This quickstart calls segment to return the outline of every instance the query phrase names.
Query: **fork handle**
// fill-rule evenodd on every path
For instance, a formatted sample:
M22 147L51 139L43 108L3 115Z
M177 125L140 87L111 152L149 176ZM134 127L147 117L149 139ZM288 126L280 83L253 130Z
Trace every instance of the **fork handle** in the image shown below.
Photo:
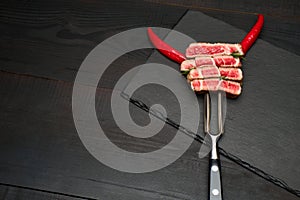
M220 166L220 162L219 158L215 159L210 159L210 165L209 163L210 171L210 185L209 196L209 200L222 200L222 192L221 181L221 177L220 170L221 170Z

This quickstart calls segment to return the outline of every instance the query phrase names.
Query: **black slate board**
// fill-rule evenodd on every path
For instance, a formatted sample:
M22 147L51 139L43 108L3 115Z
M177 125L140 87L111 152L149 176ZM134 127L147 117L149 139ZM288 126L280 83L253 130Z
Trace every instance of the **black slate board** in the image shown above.
M299 121L300 112L299 97L299 75L300 57L294 54L270 44L261 38L255 44L247 54L242 67L244 73L243 88L242 95L236 99L227 101L227 113L225 125L225 134L220 143L220 147L250 163L269 174L279 178L283 180L294 189L300 189L300 167L299 169L300 161L299 154L300 150ZM217 42L236 43L242 40L246 33L243 31L223 22L196 11L189 11L180 21L174 29L183 33L191 37L200 42ZM156 89L157 95L161 97L160 102L169 105L171 113L170 119L177 121L175 116L180 115L178 109L178 104L172 104L171 97ZM149 63L153 62L165 64L177 70L179 69L179 65L173 63L158 53L156 53L149 59ZM145 91L135 94L136 98L151 105L156 103L157 100L151 98L152 92ZM182 52L185 52L186 45L179 44L178 39L173 39L172 32L164 40ZM203 119L201 114L199 118L200 123L199 126L200 134L203 135ZM202 97L203 96L199 95L199 105L203 104ZM249 30L255 21L249 24ZM198 116L190 116L191 120Z

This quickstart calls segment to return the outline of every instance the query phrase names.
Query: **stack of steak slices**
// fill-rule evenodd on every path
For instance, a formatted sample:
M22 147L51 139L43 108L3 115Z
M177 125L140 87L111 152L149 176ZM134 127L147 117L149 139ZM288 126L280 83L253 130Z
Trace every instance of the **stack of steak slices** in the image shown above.
M190 83L193 90L197 92L218 91L223 91L225 92L229 95L227 96L236 97L241 94L241 82L243 78L241 67L241 62L239 57L244 55L240 44L210 43L192 43L186 50L186 57L189 59L182 62L181 67L181 73L187 74L187 78Z

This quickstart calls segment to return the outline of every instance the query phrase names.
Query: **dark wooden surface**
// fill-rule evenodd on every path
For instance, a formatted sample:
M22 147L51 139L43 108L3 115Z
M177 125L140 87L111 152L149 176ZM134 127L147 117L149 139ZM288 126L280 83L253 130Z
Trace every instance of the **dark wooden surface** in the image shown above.
M274 63L277 68L273 75L280 79L285 72L292 77L288 83L291 90L286 92L288 97L294 97L286 102L282 99L275 101L279 91L269 90L274 96L260 96L258 92L252 97L249 92L244 95L255 98L263 98L264 105L243 105L243 98L238 100L239 106L249 109L257 109L258 117L262 118L266 114L260 111L265 107L277 110L280 116L270 114L269 119L276 122L278 126L264 129L250 137L247 131L254 127L246 122L238 121L244 132L236 135L232 129L221 143L229 150L273 175L282 179L296 189L300 189L299 180L299 143L296 139L299 127L296 122L299 121L298 69L293 69L299 65L300 25L299 1L205 1L197 2L192 0L183 2L177 1L82 1L51 1L47 2L27 1L19 1L1 2L0 20L1 24L0 45L0 103L1 108L0 169L0 199L82 199L86 198L101 199L207 199L207 159L198 159L199 144L195 142L181 158L171 165L161 170L145 174L127 174L108 168L93 158L83 146L77 134L72 117L71 100L73 82L78 69L85 56L98 44L105 39L117 33L131 28L149 26L158 26L177 29L184 32L180 23L188 14L193 12L207 15L210 20L214 18L224 22L237 33L232 40L242 37L238 34L249 29L256 19L253 13L260 12L266 15L266 22L258 46L264 49L249 53L248 66L257 59L262 59L258 54L270 51L278 55L269 55L268 59L272 61L272 56L276 56L275 61L286 61L289 66L287 73ZM224 198L229 199L299 199L296 196L266 181L229 160L222 158L223 168ZM136 65L145 63L153 52L149 50L141 50L123 56L112 65L106 79L102 80L102 87L97 92L98 111L102 113L102 124L109 133L112 139L124 147L132 145L131 141L124 141L119 130L114 123L109 109L111 88L122 74ZM283 132L277 137L269 139L258 135L276 129ZM147 114L139 109L132 107L135 118L146 118ZM237 140L242 141L244 146L255 145L250 151L238 150ZM246 68L249 75L247 85L254 78L256 71ZM239 114L231 113L233 120L245 115L246 110ZM175 133L174 128L166 126L165 132ZM167 62L164 58L156 55L158 61ZM190 31L190 35L198 39L197 33ZM266 69L271 69L272 65L265 61ZM278 148L282 148L281 154L274 155ZM260 151L268 147L267 155ZM215 40L207 35L204 40ZM256 115L247 118L252 122ZM283 105L286 112L277 107ZM254 147L259 149L259 152L254 151ZM136 148L146 148L142 146Z

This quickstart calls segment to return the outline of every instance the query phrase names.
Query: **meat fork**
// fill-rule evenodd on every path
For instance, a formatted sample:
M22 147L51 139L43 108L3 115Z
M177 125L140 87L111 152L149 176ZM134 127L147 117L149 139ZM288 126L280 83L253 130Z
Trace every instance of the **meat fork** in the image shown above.
M209 166L210 170L209 189L209 200L222 200L222 190L220 161L218 153L218 148L217 144L218 140L221 136L224 131L223 124L223 117L222 92L217 92L215 93L211 92L205 94L204 99L204 132L210 136L211 140L211 147L210 162ZM214 109L217 108L217 110Z

